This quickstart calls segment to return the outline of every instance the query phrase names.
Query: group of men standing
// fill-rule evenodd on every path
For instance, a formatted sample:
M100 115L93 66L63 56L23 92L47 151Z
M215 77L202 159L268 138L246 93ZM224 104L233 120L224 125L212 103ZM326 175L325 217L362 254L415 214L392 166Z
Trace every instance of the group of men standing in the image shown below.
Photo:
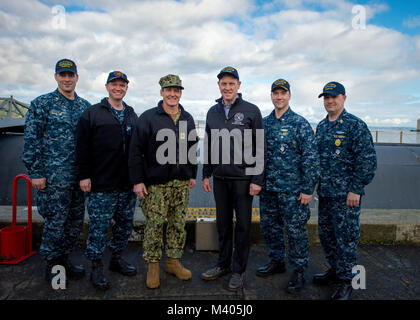
M325 85L319 98L324 97L324 106L328 114L318 125L315 134L307 120L290 109L289 103L291 96L290 84L286 80L280 79L272 83L271 96L274 107L273 112L263 120L267 145L265 176L264 186L260 196L260 208L261 230L268 248L269 263L259 268L255 275L263 277L286 271L285 262L286 255L285 236L286 231L289 245L288 258L292 273L286 289L290 293L301 290L305 284L305 271L308 266L309 245L306 224L310 217L309 205L316 187L319 196L318 215L318 228L320 240L330 267L325 273L313 275L313 283L319 285L338 284L331 296L332 300L348 300L352 292L352 269L357 263L357 250L360 233L360 221L361 197L364 193L364 187L372 181L377 167L376 153L370 131L363 121L347 112L344 107L346 97L345 88L340 83L332 82Z
M85 197L90 222L85 255L92 264L90 280L95 287L106 290L111 286L104 273L102 260L108 236L108 229L114 220L109 247L112 253L109 269L131 277L137 273L136 267L122 259L132 228L137 196L146 217L143 257L147 264L146 284L148 288L160 287L159 264L165 247L167 258L164 269L183 281L191 279L191 272L180 263L186 239L185 221L190 189L196 185L198 139L193 118L180 103L183 88L181 79L175 75L164 76L159 80L161 101L139 117L123 100L128 88L128 76L120 71L111 71L106 82L107 98L92 106L74 92L78 79L76 65L72 60L62 59L56 63L55 78L59 87L53 92L39 97L32 101L26 118L23 157L32 185L38 190L37 199L38 210L45 220L40 253L46 260L46 279L51 282L53 265L63 265L68 279L85 276L85 267L73 264L69 258L83 226ZM240 83L238 70L226 66L217 76L221 97L207 113L204 153L211 156L204 162L202 186L205 192L213 192L216 203L216 221L219 244L219 257L216 265L200 275L203 280L214 280L231 273L229 290L242 289L249 254L253 196L260 195L261 229L268 249L269 263L259 268L255 274L264 277L286 271L285 228L289 242L288 261L293 271L286 289L290 293L301 290L305 283L305 271L308 266L309 245L306 224L310 216L309 206L316 186L319 197L319 234L330 268L326 273L313 276L314 284L340 283L331 299L349 299L351 292L352 268L357 262L357 246L360 233L359 220L362 190L373 178L376 167L376 156L371 135L365 123L344 110L345 88L337 82L328 83L323 89L324 105L328 115L319 123L315 135L307 120L290 109L291 85L281 78L272 84L271 97L274 107L273 112L263 119L259 107L244 100L239 92ZM228 133L228 140L238 135L241 146L234 145L224 150L222 135L212 135L215 131ZM260 170L255 170L258 160L251 164L248 153L264 159ZM162 148L171 154L166 158ZM165 238L162 233L167 222Z

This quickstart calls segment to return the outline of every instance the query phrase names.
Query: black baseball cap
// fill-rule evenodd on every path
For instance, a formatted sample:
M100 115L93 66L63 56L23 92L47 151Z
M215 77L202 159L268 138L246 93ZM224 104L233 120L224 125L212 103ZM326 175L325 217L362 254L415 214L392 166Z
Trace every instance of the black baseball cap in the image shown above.
M71 72L75 74L77 74L77 67L73 60L67 59L60 59L56 64L55 69L55 73L58 74L62 72Z
M290 85L286 80L282 79L277 79L279 80L274 81L271 87L271 92L272 92L278 88L282 88L282 89L290 92Z
M123 73L120 71L112 71L114 72L110 72L106 83L108 84L110 82L116 79L120 79L126 82L127 83L129 83L129 80L127 79L127 75Z
M230 75L234 77L238 80L239 80L239 76L238 71L234 68L229 66L222 69L217 76L218 79L220 79L225 75Z
M340 94L341 94L345 95L346 93L345 89L343 85L337 82L329 82L329 83L325 85L323 89L323 93L320 94L318 98L320 98L326 94L336 96Z

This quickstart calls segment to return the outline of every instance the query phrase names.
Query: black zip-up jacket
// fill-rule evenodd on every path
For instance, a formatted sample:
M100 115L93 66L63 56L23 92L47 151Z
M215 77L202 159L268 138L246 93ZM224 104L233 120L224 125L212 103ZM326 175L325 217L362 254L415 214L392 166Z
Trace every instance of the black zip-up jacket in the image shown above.
M125 109L124 120L121 124L112 110L107 98L103 98L101 102L92 106L84 111L79 121L77 128L77 140L76 153L78 169L78 181L91 178L91 191L96 192L119 191L127 191L133 187L129 179L128 164L128 159L130 142L137 118L133 108L124 103Z
M146 185L164 184L172 180L183 180L196 179L197 171L197 161L196 152L198 145L198 138L195 129L195 125L193 117L180 105L181 113L176 125L171 117L164 111L162 99L158 104L158 106L148 110L141 114L137 121L135 130L132 138L129 159L129 169L131 182L134 184L144 183ZM156 158L163 155L168 157L168 163L164 163ZM162 136L168 133L164 138L157 140L159 131ZM170 134L172 137L172 143L168 142Z
M208 178L213 176L219 179L247 180L262 187L264 178L265 158L266 148L264 134L261 148L256 149L256 129L264 129L263 121L261 113L257 106L242 99L242 96L239 92L237 98L230 109L227 118L222 101L222 97L216 100L217 104L211 107L207 113L206 124L206 139L204 145L204 155L203 178ZM219 156L216 162L211 160L215 153L210 150L213 142L211 130L215 129L219 130L226 129L230 132L235 129L240 131L242 139L242 153L240 163L235 163L235 152L233 138L230 139L230 160L228 164L223 164L222 139L219 137ZM251 129L252 135L252 156L255 157L257 152L265 157L260 162L263 166L262 173L255 175L247 175L245 169L255 167L255 164L250 164L246 162L244 153L245 149L244 142L245 138L244 129Z

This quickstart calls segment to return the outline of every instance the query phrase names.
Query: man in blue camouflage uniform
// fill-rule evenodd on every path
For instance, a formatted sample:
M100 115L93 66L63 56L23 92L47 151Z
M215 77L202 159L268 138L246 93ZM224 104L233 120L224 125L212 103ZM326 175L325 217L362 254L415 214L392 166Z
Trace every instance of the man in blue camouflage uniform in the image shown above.
M291 96L289 83L282 79L278 79L271 86L271 98L275 108L271 114L264 118L264 124L267 147L267 163L263 190L260 195L260 208L261 230L268 248L270 262L258 269L256 275L264 277L277 273L286 272L285 265L286 250L284 229L286 228L290 248L288 252L289 262L293 272L286 288L287 292L292 293L301 290L305 283L304 272L308 266L309 245L306 224L310 216L309 206L319 175L319 160L314 133L308 121L291 110L289 103Z
M89 102L79 97L75 92L78 77L76 64L68 59L63 59L57 62L55 70L55 78L59 87L53 92L40 96L32 101L25 121L24 146L22 158L33 185L38 191L37 196L38 211L45 220L40 251L47 263L46 278L49 283L53 276L51 272L54 265L63 265L69 278L79 278L84 276L85 272L84 268L72 264L68 256L75 246L83 225L84 215L84 201L83 192L79 189L77 181L77 169L75 159L76 138L75 134L78 121L83 111L90 106Z
M126 104L123 99L128 89L128 80L126 75L119 71L113 71L109 75L105 86L109 94L109 98L103 98L101 102L92 106L82 114L77 129L77 144L76 148L79 180L81 189L88 194L87 208L89 216L89 228L86 251L85 253L88 260L92 261L92 271L90 280L95 287L102 290L110 289L110 283L104 274L102 260L108 235L108 231L112 218L115 222L112 229L112 236L109 246L112 252L109 269L127 276L134 276L137 272L136 267L125 261L121 256L122 251L126 248L132 230L136 199L136 195L132 190L133 186L130 182L128 170L128 157L131 138L137 119L134 109Z
M319 196L319 213L318 224L320 240L325 252L330 268L326 273L314 275L313 282L320 285L338 282L338 287L330 297L334 300L348 300L352 292L352 269L357 263L357 251L360 234L360 222L361 198L364 194L364 187L372 181L377 167L377 161L372 136L366 124L360 119L345 110L344 105L346 98L345 86L337 82L331 82L324 86L323 93L318 97L324 97L324 107L329 115L317 125L316 135L320 157L321 173L317 192Z

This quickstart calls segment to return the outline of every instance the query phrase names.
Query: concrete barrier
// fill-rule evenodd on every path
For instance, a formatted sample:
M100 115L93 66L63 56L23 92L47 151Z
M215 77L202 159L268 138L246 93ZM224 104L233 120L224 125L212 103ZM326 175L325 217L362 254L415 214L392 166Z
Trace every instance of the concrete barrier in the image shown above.
M420 210L404 209L405 210L383 209L362 209L360 221L361 225L361 231L360 244L371 244L420 243ZM144 234L145 218L140 208L136 208L133 230L129 241L138 242L142 243ZM38 213L36 207L33 207L33 238L34 248L39 247L41 239L44 222L43 218ZM319 244L318 234L317 213L315 209L311 209L311 217L307 225L310 244ZM254 211L251 235L251 242L255 244L264 243L260 230L258 211ZM12 218L12 206L0 206L0 228L10 225ZM191 243L195 243L195 221L190 218L186 225L187 235L187 242ZM18 206L17 211L17 220L18 224L25 224L27 220L27 207L23 206ZM88 216L86 212L84 226L80 238L80 242L86 242L88 231ZM189 211L194 212L197 210L193 208ZM208 211L214 211L211 207Z

